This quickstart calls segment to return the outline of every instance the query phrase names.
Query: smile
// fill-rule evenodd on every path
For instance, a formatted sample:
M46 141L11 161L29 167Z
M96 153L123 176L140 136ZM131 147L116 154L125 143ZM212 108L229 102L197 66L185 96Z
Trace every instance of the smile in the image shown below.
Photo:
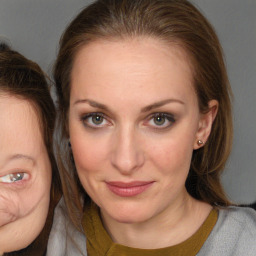
M141 181L135 181L133 182L126 183L122 182L106 182L106 184L110 191L119 196L124 197L132 197L138 195L142 193L150 187L155 182L153 181L149 181L151 182L145 181L147 182Z

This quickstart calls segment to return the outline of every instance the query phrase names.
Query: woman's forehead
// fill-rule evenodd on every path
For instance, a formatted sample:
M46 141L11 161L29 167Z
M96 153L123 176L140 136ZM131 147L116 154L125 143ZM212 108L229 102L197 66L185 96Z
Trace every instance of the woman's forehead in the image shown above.
M165 93L171 89L178 91L183 95L184 89L190 93L193 89L192 82L192 74L189 61L186 55L182 49L175 45L168 47L160 41L150 38L146 40L120 41L98 41L84 47L77 55L73 66L71 84L71 94L81 95L81 91L88 95L88 90L103 93L105 89L111 91L113 97L115 92L119 91L120 96L125 95L124 91L133 90L134 95L145 92L147 94Z

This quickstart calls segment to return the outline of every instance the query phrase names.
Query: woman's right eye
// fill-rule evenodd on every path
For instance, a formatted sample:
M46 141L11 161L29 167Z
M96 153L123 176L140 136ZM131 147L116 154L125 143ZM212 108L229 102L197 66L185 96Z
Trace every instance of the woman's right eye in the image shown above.
M105 127L110 125L110 122L106 119L104 114L102 113L88 113L90 114L83 115L81 118L81 119L83 123L86 127L95 128L100 128Z
M18 173L14 173L8 174L4 176L0 177L0 182L5 183L12 183L24 180L27 180L29 177L27 173L20 172Z

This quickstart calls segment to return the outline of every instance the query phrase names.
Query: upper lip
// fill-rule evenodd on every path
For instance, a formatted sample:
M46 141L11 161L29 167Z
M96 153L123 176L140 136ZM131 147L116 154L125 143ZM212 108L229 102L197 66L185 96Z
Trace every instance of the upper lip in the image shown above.
M107 181L106 183L111 186L114 186L122 188L126 188L133 187L142 186L155 182L153 181L134 181L130 182L114 181Z

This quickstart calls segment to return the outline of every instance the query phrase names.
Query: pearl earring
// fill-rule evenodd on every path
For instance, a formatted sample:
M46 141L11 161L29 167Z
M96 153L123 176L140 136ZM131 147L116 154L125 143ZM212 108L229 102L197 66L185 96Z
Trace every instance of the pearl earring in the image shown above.
M205 143L201 140L198 140L197 142L198 146L200 146L204 144Z

